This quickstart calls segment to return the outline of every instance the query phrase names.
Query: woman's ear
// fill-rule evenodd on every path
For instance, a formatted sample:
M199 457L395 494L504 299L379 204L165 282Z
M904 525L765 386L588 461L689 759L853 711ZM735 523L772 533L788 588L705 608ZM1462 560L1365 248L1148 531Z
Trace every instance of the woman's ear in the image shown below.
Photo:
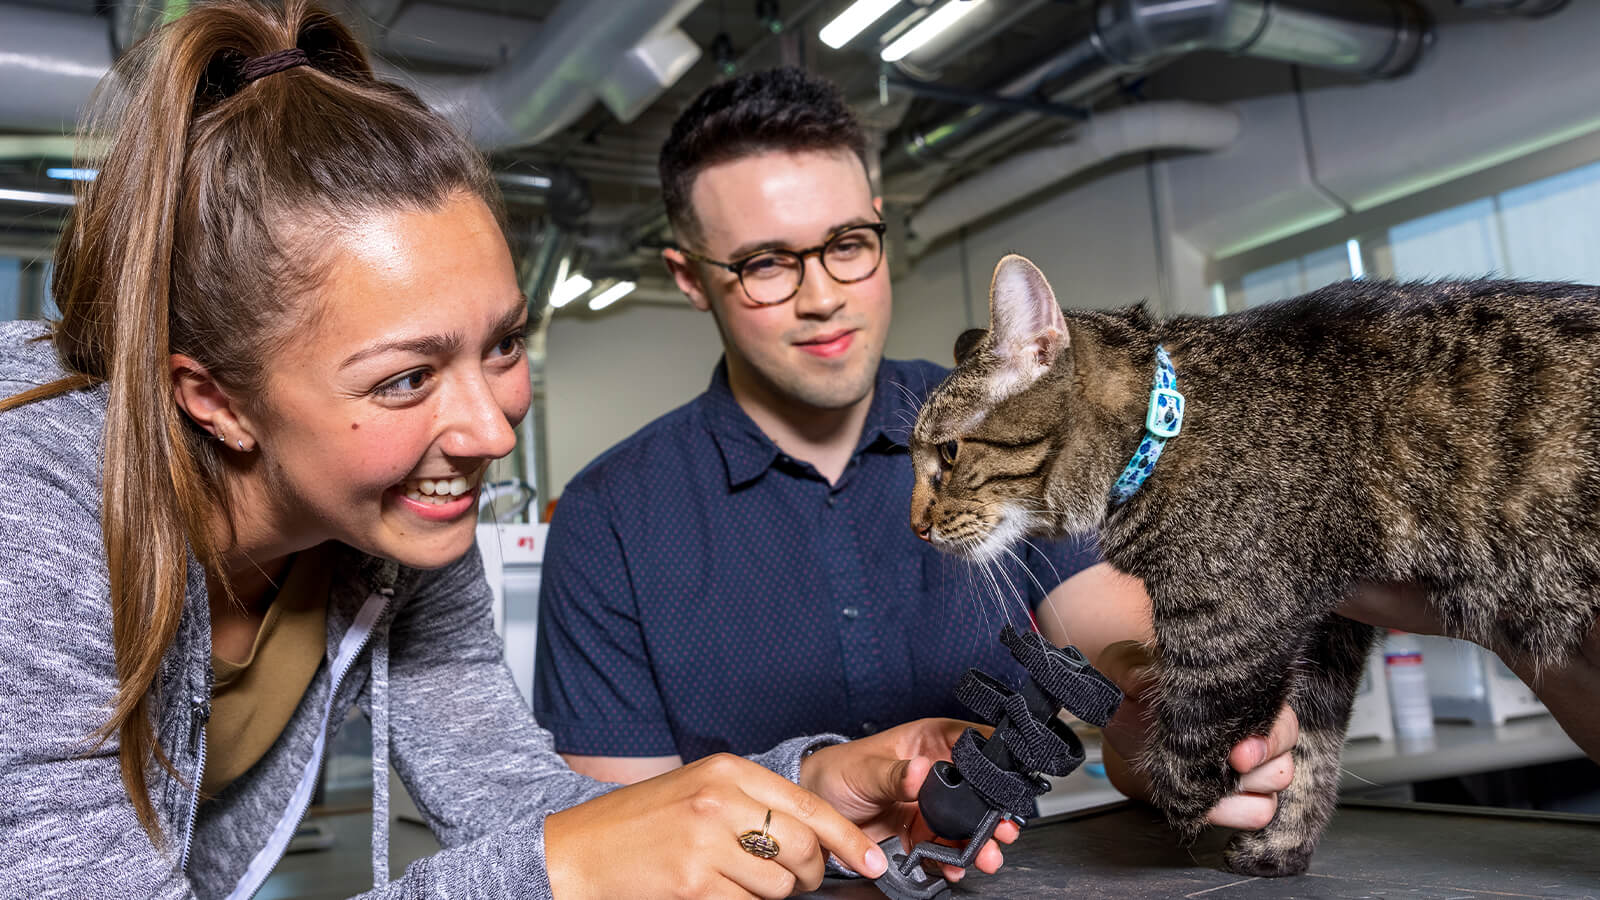
M233 450L248 452L256 447L256 438L250 425L242 418L228 394L203 365L183 354L171 354L169 358L169 371L173 387L174 401L194 423Z

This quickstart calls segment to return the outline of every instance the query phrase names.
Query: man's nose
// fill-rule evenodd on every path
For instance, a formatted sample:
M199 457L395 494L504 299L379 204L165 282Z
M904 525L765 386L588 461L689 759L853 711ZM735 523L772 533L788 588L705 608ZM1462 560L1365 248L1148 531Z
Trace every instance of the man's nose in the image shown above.
M822 265L821 256L817 255L806 259L804 277L795 298L796 314L801 317L824 319L830 318L845 304L846 298L844 286L835 281Z

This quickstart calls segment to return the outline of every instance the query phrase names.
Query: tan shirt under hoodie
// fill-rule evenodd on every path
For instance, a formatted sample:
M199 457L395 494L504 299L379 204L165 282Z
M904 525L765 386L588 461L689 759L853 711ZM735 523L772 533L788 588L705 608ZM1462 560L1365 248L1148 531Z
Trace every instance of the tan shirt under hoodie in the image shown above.
M325 654L326 616L330 579L322 553L307 550L292 560L279 592L270 605L247 658L239 663L211 655L215 679L207 735L207 755L200 789L213 798L258 761L278 739L300 703Z

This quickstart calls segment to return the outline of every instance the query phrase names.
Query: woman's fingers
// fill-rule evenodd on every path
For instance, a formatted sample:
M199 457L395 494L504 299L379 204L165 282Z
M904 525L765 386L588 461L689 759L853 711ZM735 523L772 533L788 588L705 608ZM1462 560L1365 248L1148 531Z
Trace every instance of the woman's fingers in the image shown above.
M859 828L813 793L746 761L738 760L754 769L743 778L742 788L752 799L792 818L811 831L822 849L833 853L845 866L874 879L887 869L887 860L882 850ZM765 773L765 777L756 776L756 772Z
M775 858L766 859L739 848L745 859L737 862L727 873L739 884L759 896L786 896L798 887L804 890L813 890L821 884L825 871L825 857L816 835L809 827L783 812L773 810L771 821L764 830L779 850ZM738 846L742 836L749 830L761 831L765 812L753 812L763 820L750 828L737 831L731 840Z

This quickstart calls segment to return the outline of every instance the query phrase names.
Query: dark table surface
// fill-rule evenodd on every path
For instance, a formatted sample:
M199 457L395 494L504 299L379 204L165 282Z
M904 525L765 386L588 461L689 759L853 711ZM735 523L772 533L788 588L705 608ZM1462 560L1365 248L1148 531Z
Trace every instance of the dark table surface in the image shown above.
M1181 848L1151 810L1127 805L1069 815L1034 825L1007 852L1007 866L991 877L975 872L957 886L953 897L1042 898L1196 898L1228 900L1239 898L1286 898L1448 900L1526 898L1600 898L1600 817L1503 812L1482 815L1473 807L1398 806L1342 806L1304 876L1284 879L1248 878L1221 871L1221 850L1228 834L1217 829L1191 848ZM882 900L870 883L838 881L808 896L833 900Z
M954 897L1033 898L1201 898L1205 900L1276 898L1447 900L1524 900L1528 898L1600 898L1600 817L1496 811L1473 807L1346 805L1340 808L1306 876L1284 879L1243 878L1220 870L1220 852L1228 833L1217 830L1190 848L1181 848L1151 810L1121 804L1036 822L1006 853L1007 865L993 877L974 872L956 888ZM367 814L327 816L337 840L331 849L287 856L256 899L348 897L370 887ZM433 853L438 846L424 827L400 821L393 827L390 860L396 876L410 860ZM829 900L883 900L869 881L834 881L809 896Z

